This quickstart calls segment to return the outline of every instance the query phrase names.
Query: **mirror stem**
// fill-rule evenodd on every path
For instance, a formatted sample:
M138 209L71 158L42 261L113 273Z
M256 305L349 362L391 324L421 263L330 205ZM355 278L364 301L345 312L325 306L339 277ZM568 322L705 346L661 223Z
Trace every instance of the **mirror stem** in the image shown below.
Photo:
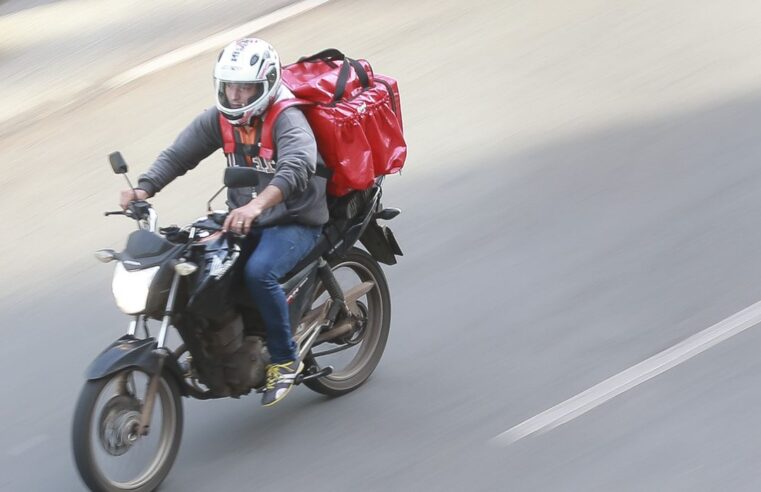
M210 199L207 203L207 212L212 212L211 202L224 190L226 189L226 186L222 186Z
M125 178L129 187L132 189L134 195L136 193L135 190L135 189L131 183L131 182L126 174L123 174L123 175Z

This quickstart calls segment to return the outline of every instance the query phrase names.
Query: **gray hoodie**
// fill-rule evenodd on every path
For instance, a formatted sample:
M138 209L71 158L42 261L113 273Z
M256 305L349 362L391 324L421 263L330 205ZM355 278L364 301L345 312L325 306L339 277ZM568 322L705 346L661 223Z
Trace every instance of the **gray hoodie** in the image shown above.
M245 205L268 185L273 185L282 192L283 201L275 206L264 211L257 221L258 225L264 226L288 223L299 223L307 225L322 225L328 221L328 213L326 199L326 179L315 175L316 165L324 165L317 149L313 133L304 115L298 108L293 107L285 110L279 115L274 125L273 138L275 155L272 160L256 158L253 167L258 171L259 183L255 188L228 189L228 201L235 208ZM196 167L199 163L221 147L223 143L219 121L219 112L215 106L197 116L179 135L173 144L162 152L148 170L138 178L138 186L152 196L177 177ZM228 165L236 165L233 159L228 158Z

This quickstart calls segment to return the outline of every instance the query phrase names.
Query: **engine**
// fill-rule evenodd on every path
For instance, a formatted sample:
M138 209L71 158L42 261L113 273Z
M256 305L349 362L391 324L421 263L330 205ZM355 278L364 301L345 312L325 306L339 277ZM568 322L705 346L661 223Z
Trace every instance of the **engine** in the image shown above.
M269 354L261 337L253 335L245 335L243 321L239 315L228 322L220 324L214 323L204 330L204 341L211 361L215 363L225 385L229 387L230 395L237 396L248 393L251 388L263 385L265 378L265 369L270 359Z

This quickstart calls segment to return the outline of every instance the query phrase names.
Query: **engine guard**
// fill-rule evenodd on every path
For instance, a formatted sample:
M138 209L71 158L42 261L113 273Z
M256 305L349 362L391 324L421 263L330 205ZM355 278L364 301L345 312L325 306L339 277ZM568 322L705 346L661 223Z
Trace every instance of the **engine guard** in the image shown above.
M156 353L157 343L154 338L139 339L129 335L125 335L114 342L94 359L84 374L87 380L95 380L102 379L124 369L136 368L152 375L158 371L160 354ZM164 369L169 371L176 379L180 387L184 389L182 371L173 356L167 356L164 361Z

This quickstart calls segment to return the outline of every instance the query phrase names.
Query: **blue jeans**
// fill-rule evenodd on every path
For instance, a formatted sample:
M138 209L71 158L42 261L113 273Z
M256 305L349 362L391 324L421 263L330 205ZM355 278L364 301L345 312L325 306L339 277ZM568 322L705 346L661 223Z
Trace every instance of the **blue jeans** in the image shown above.
M288 307L285 294L278 279L287 273L313 248L322 230L322 226L307 226L299 224L287 224L253 230L249 236L257 245L246 264L244 272L246 288L257 306L264 321L267 337L267 346L273 363L283 363L297 359L297 347L292 338Z

